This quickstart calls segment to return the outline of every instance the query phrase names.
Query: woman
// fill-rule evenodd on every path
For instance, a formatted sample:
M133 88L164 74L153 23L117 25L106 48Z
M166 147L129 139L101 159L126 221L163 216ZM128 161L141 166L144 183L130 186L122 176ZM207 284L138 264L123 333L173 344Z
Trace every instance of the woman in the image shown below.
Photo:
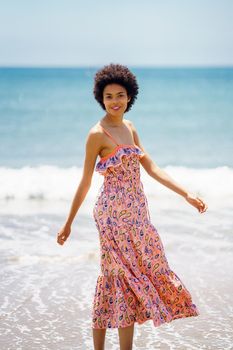
M104 117L95 125L89 131L86 144L86 153L82 177L76 193L66 222L58 234L57 241L62 246L70 235L72 222L90 187L94 169L105 177L93 210L93 213L100 240L101 254L101 273L98 277L94 296L92 325L94 346L96 350L104 349L105 334L107 328L118 328L120 345L121 350L132 350L134 327L135 322L142 324L147 320L152 319L155 326L180 318L200 315L199 312L184 284L169 266L159 234L151 222L147 200L140 177L140 163L150 176L181 196L201 213L207 211L207 206L202 199L189 192L177 183L166 173L156 165L145 150L139 138L138 132L131 121L124 119L124 113L130 110L138 95L138 86L136 78L127 67L116 64L110 64L97 72L95 77L94 96L105 111ZM100 159L96 165L97 155Z

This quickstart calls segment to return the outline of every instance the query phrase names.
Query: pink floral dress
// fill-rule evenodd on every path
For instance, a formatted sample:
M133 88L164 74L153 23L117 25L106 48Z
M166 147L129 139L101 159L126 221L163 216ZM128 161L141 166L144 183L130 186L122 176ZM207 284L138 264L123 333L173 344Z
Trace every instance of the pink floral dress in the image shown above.
M118 144L106 129L102 129L117 145L112 153L100 159L96 166L95 170L104 176L104 181L99 191L93 211L95 221L99 234L101 252L100 257L101 274L98 276L93 303L92 316L92 328L98 329L127 327L136 322L140 325L151 318L155 327L166 322L170 322L175 319L200 315L196 305L192 303L191 295L175 272L170 269L159 234L151 222L147 201L140 178L140 159L144 154L138 146L134 145Z

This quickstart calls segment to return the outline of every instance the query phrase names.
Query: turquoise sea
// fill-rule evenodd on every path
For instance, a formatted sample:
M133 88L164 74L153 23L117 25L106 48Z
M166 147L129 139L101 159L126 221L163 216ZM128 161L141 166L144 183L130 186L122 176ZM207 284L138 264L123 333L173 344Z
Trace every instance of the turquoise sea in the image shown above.
M0 68L0 276L1 332L0 345L1 350L68 349L92 349L91 328L91 309L96 279L99 272L99 237L91 214L96 196L103 180L99 174L94 174L91 188L74 222L71 236L64 246L58 246L55 235L64 223L81 176L85 151L85 142L88 131L105 113L93 98L93 79L98 67L75 68ZM233 280L233 218L233 68L154 68L130 67L139 80L139 95L131 111L125 114L125 118L132 120L138 131L142 144L153 160L181 185L204 198L210 209L201 215L182 198L151 178L141 168L141 175L148 201L152 222L160 234L169 263L184 282L201 312L200 317L178 320L155 329L149 322L136 328L135 337L135 350L168 349L176 350L209 349L232 349L233 337L232 300ZM107 336L106 349L117 349L117 331L109 330L113 336Z
M170 165L200 168L212 168L223 165L233 167L232 151L233 147L232 129L233 125L233 69L229 68L190 69L155 69L131 68L138 79L140 89L138 98L131 111L124 116L132 120L138 129L143 144L161 166ZM1 141L0 156L1 166L19 168L26 165L35 166L49 164L61 167L82 166L85 137L90 127L94 124L103 116L103 112L94 99L92 91L93 87L93 78L97 68L57 69L37 69L1 68L0 73L0 137Z

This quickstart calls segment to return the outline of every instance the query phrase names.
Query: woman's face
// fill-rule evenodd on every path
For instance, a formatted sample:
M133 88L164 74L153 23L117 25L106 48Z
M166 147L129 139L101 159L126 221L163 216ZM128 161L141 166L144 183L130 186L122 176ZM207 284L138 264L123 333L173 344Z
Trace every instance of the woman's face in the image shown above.
M122 115L125 111L127 108L128 103L130 99L127 94L127 90L122 86L116 83L112 84L106 85L103 91L103 101L105 108L107 112L108 113L112 115Z

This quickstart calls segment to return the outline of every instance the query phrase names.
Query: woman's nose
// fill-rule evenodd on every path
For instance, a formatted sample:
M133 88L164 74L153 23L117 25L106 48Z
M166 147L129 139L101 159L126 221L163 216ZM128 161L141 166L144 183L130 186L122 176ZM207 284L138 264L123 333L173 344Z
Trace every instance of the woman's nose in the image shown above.
M114 97L112 98L112 102L118 102L119 98L117 95L116 97Z

